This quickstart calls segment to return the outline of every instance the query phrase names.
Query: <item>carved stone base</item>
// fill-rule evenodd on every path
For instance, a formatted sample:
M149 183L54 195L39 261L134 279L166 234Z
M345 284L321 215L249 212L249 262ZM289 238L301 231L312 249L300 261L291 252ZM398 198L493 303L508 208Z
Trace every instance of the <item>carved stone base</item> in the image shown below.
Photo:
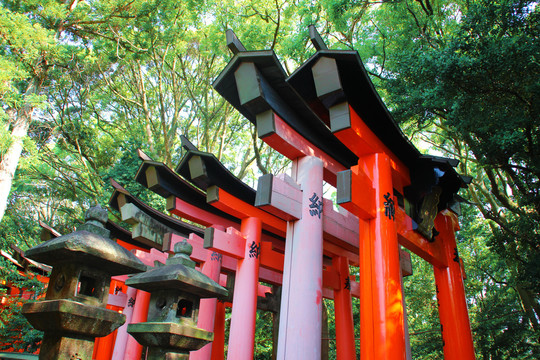
M94 337L68 337L50 333L45 333L40 350L39 360L46 360L55 359L62 360L91 360L92 358L94 346Z

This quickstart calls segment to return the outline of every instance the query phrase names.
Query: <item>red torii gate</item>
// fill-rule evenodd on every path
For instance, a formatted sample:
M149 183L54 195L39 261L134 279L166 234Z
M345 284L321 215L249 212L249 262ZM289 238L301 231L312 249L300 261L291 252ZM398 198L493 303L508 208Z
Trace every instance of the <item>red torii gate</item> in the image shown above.
M375 91L355 51L330 51L312 26L309 33L318 52L287 79L273 51L247 51L230 30L227 34L228 45L235 55L215 82L213 87L247 118L257 125L259 137L293 161L293 172L303 189L302 209L317 207L322 188L322 179L337 187L339 201L358 217L360 222L361 346L363 359L383 358L402 359L406 357L406 341L403 298L398 254L398 241L434 265L443 333L445 359L468 359L475 358L454 234L457 228L456 215L445 209L452 208L453 197L465 181L452 169L453 161L432 157L424 157L404 138ZM314 236L301 248L310 252L305 257L294 255L294 243L304 243L309 236L288 238L285 256L285 270L293 260L304 268L291 269L287 275L293 278L309 267L309 275L303 279L308 285L296 291L304 296L303 308L294 313L292 323L282 315L279 358L320 358L315 345L321 339L317 321L320 310L317 306L321 288L320 263L322 244L317 242L321 226L315 222L305 229ZM282 312L294 300L298 303L296 295L283 291ZM410 205L417 205L420 209L410 211L408 215L396 205L401 203L410 210ZM298 338L297 325L306 331ZM304 221L296 221L302 230ZM329 134L327 124L335 135Z
M164 233L161 240L151 244L168 253L176 242L187 239L193 247L191 258L200 264L202 272L225 285L227 279L220 276L221 270L234 273L237 268L237 260L229 256L223 256L203 248L204 239L198 235L203 235L203 231L157 211L138 200L116 182L112 182L115 189L110 201L111 206L121 212L123 220L133 223L135 233L141 233L152 234L147 230L140 230L141 227L164 226L175 233ZM215 346L208 346L191 354L192 359L202 358L207 359L211 357L217 359L223 358L223 347L218 342L224 340L224 303L218 303L214 298L201 304L198 326L205 329L215 332L216 337ZM263 271L261 278L265 281L272 284L281 282L281 276L274 271ZM270 288L259 285L255 288L255 299L270 292ZM157 223L152 225L144 217L148 217Z
M229 349L229 358L248 359L253 357L254 320L259 279L274 284L283 284L278 351L278 358L319 358L321 337L321 302L323 296L335 298L338 358L354 358L355 354L350 296L358 291L361 298L361 348L363 358L405 358L407 350L406 330L399 258L399 242L434 265L443 331L445 357L449 359L474 358L460 268L454 236L457 225L455 215L445 209L452 208L452 198L463 182L446 159L421 156L402 136L374 91L356 52L329 51L312 28L312 40L319 51L287 79L273 51L247 52L231 32L227 33L229 45L235 56L214 84L217 90L251 121L257 124L259 137L293 161L292 177L285 175L261 177L256 193L229 173L212 155L200 152L185 140L183 145L189 150L176 171L204 191L197 189L164 166L140 154L144 161L137 175L137 181L167 198L168 209L177 215L211 228L205 232L204 246L223 253L230 271L237 273ZM322 196L323 179L338 188L338 202L352 213L336 212ZM221 271L208 262L208 252L198 256L194 250L194 257L207 266L205 272L217 277ZM117 208L135 201L125 190L117 186ZM348 264L360 264L360 287L349 279ZM201 321L211 324L214 314L224 309L208 303L207 314ZM138 204L165 222L176 226L177 221L142 204ZM192 234L188 237L200 253L202 237ZM162 239L162 250L167 250L178 237ZM359 93L372 104L369 111L358 97ZM193 358L208 358L209 352L202 351ZM212 350L212 358L221 358L223 353ZM354 91L363 82L368 91ZM223 331L215 327L218 340ZM413 210L415 204L422 207L421 211Z
M277 232L285 230L286 222L248 204L253 201L253 196L246 202L213 184L221 184L243 198L250 197L246 192L251 192L235 178L210 154L198 152L192 148L183 159L177 171L193 181L201 188L207 190L206 200L216 208L208 208L205 204L200 202L201 192L198 196L194 188L187 186L184 180L160 163L152 162L147 156L141 156L145 160L138 173L137 181L161 195L168 198L169 210L180 216L205 225L218 224L222 226L233 225L225 232L213 229L207 230L205 246L240 260L246 258L246 244L254 245L245 240L237 230L239 225L232 220L215 214L217 209L227 211L220 214L232 213L238 218L256 218L266 227ZM358 285L353 281L345 281L348 276L348 260L343 256L345 267L341 266L342 274L338 273L339 266L329 267L325 270L323 284L336 289L338 293L349 293L350 289L358 291ZM325 215L325 237L337 242L337 239L347 239L346 233L351 224L347 225L346 216L330 210ZM283 254L272 250L273 245L280 249L280 244L263 241L260 250L260 259L261 269L270 268L279 271L283 270ZM229 349L233 349L229 356L237 358L235 347L243 349L239 358L252 358L253 347L248 344L253 341L254 328L239 336L233 335L235 330L231 330L231 339ZM354 253L328 242L329 245L325 252L332 254L350 255L356 264L358 247L353 244L347 244ZM240 290L235 290L235 294L250 294L254 291L243 291L242 287L247 286L253 288L253 281L236 280ZM254 320L255 312L238 305L236 309L242 309L242 317L248 317L246 329ZM354 354L354 341L352 333L348 333L349 346ZM338 343L344 344L344 333L338 332ZM259 252L256 244L249 249L254 253ZM240 316L233 314L233 319L240 323ZM341 292L344 283L349 283L348 288ZM352 242L351 237L358 237L357 233L349 236L348 242ZM358 226L357 221L352 220L352 227ZM283 190L278 186L274 186L273 190ZM333 297L333 294L326 292L326 297ZM267 204L266 209L271 211L272 206ZM350 294L348 312L351 313L350 302ZM349 320L352 329L352 313ZM190 203L178 197L189 199ZM344 316L338 316L340 323ZM239 303L235 297L234 304ZM337 305L338 313L341 305ZM234 321L231 329L235 329Z

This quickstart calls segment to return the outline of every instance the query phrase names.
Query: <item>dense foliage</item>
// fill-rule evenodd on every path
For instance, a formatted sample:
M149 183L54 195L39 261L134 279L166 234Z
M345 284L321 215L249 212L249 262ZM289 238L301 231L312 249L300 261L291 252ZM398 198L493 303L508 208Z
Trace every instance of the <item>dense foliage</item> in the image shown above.
M232 27L248 49L273 48L289 73L314 52L307 38L307 25L315 24L330 47L358 50L377 88L403 129L421 149L460 159L459 171L474 178L472 184L461 195L470 202L465 205L458 245L467 270L466 290L478 359L538 359L540 330L540 144L539 113L540 71L540 14L535 1L503 0L440 0L356 1L345 0L297 1L114 1L1 1L0 15L0 248L8 251L11 243L25 249L39 242L39 219L63 233L71 232L82 218L82 211L92 203L106 204L111 191L108 181L112 177L160 210L164 204L132 181L139 164L135 151L139 147L156 160L175 166L182 154L178 135L185 135L202 150L212 152L232 171L252 186L261 173L281 173L288 163L256 138L255 129L210 87L230 57L224 41L225 30ZM405 280L411 342L414 359L442 359L442 352L432 271L428 265L414 257L415 274ZM270 358L271 315L259 313L256 351L260 358ZM330 353L334 355L332 303L328 303ZM11 265L2 262L0 277L13 279ZM22 325L14 321L1 323L3 334Z

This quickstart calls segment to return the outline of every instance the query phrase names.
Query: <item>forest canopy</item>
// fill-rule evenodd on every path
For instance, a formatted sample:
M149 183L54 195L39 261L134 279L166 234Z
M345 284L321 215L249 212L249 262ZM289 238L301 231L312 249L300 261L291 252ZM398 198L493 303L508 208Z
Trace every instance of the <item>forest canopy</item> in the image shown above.
M459 159L458 172L474 179L460 194L464 199L458 243L468 277L465 283L477 359L537 359L540 353L540 99L540 11L535 1L485 0L422 0L218 1L2 1L0 14L0 248L8 251L12 243L24 250L39 243L39 219L62 233L72 232L83 218L83 211L96 202L105 206L112 191L109 181L112 177L134 194L163 212L165 204L135 183L134 176L139 164L137 148L174 168L183 154L179 135L186 137L200 149L212 153L245 183L254 185L261 174L286 172L289 163L257 138L256 129L210 86L231 57L225 42L225 30L233 29L247 49L273 49L289 73L315 52L309 40L308 26L314 24L330 49L357 49L377 89L396 121L421 151ZM413 256L415 274L405 280L409 329L414 359L443 359L432 270L421 260ZM256 351L258 358L269 358L271 352L265 344L264 318L261 314ZM8 262L0 265L0 278L18 281ZM1 314L1 336L8 336L14 327ZM30 349L36 340L31 333L21 346Z

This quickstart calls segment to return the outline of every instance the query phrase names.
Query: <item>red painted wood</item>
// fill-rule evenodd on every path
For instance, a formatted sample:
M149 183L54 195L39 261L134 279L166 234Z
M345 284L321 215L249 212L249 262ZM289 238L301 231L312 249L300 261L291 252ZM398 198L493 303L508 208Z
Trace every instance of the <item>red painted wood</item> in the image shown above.
M259 271L259 276L260 280L270 284L277 285L281 285L282 281L282 273L279 271L261 267ZM229 256L222 255L222 264L221 266L223 271L231 272L235 273L237 266L237 259L233 258ZM191 234L188 240L194 248L194 254L196 248L200 248L203 251L210 251L203 248L204 239L203 239L195 234ZM203 261L202 259L198 260L192 256L192 259L196 261ZM219 283L224 287L226 283Z
M210 204L221 210L241 219L251 217L255 217L261 220L263 229L268 230L280 236L285 236L286 226L286 222L252 205L248 204L232 195L228 193L225 190L215 187L218 194L218 199L209 201Z
M365 156L359 160L369 171L368 173L372 179L375 192L375 203L377 211L375 218L368 221L367 236L360 237L360 268L361 296L360 300L361 308L361 359L405 360L406 352L404 328L404 312L402 298L401 275L396 227L393 219L385 214L384 195L393 193L391 170L391 159L385 154L374 154ZM362 191L362 189L353 188L353 191ZM392 198L397 205L396 200Z
M336 186L336 173L347 169L344 166L314 145L299 134L282 120L278 115L274 113L274 120L275 132L268 136L263 137L262 140L270 146L288 158L293 160L303 156L313 156L317 157L323 161L323 179L331 185Z
M174 198L174 206L168 209L171 213L207 227L212 226L235 227L238 231L240 228L240 224L227 219L222 218L211 213L200 209L178 198ZM271 241L275 249L284 250L284 242L263 232L262 237L262 241Z
M291 224L288 232L291 236L287 238L284 272L284 282L281 301L278 359L319 359L321 355L321 338L323 287L323 240L322 217L319 212L309 212L314 202L322 201L323 191L323 161L311 155L298 159L293 167L296 182L302 184L303 195L302 204L302 219Z
M338 274L339 282L339 286L335 289L334 294L335 321L336 341L336 360L351 360L356 359L353 315L352 312L351 285L351 281L349 275L349 268L347 259L343 257L338 257L333 259L333 266Z
M270 294L272 294L272 289L271 287L260 284L259 283L257 293L259 297L265 297L267 293Z
M213 235L213 246L207 248L208 250L215 251L224 255L229 256L236 259L243 259L245 251L245 247L246 241L245 237L237 230L233 228L227 228L226 232L215 229Z
M301 218L302 208L301 210L302 202L302 192L299 185L295 184L294 185L278 176L272 176L272 187L270 200L271 204L259 206L257 207L276 216L285 221L293 221Z
M215 298L200 299L199 316L197 323L198 328L212 332L214 331L218 300ZM206 260L202 266L201 272L213 280L217 282L219 281L221 269L221 257L213 256L212 252L207 252ZM209 343L197 351L190 352L190 360L206 360L210 359L212 351L213 343Z
M345 214L334 210L332 201L327 199L323 199L324 206L323 217L323 236L325 241L329 241L351 252L358 253L359 225L358 218L344 209Z
M150 293L145 292L141 290L138 290L134 309L132 318L131 323L138 323L147 321L148 310L150 299ZM124 357L124 360L137 360L141 359L143 348L130 334L127 340Z
M242 233L245 237L244 246L244 252L242 258L238 262L234 289L228 352L227 358L233 360L249 360L253 359L254 351L254 344L259 273L259 261L260 255L259 251L261 230L261 222L258 218L250 217L243 220L241 229Z
M350 203L344 203L340 204L360 218L363 219L372 219L376 216L375 201L375 196L372 181L360 166L355 166L351 168L352 174L351 185L353 189L361 189L358 191L352 191Z
M224 360L225 338L225 318L226 314L225 309L225 303L218 300L214 325L214 337L211 356L211 360Z
M216 225L226 227L239 227L238 223L214 214L190 204L182 199L172 196L170 200L167 200L168 206L168 211L182 218L189 220L206 227Z
M453 213L449 211L444 211L439 213L435 220L435 225L440 234L437 237L437 241L442 243L442 248L448 267L434 267L434 271L437 290L437 294L439 306L439 314L444 345L443 350L445 360L474 360L475 356L471 330L460 263L455 238L455 230L457 227L457 216Z
M426 240L422 235L412 229L412 219L400 208L396 206L395 219L396 227L398 235L398 240L401 245L435 266L442 267L446 267L446 260L441 249L440 242L436 241L431 243Z
M338 256L343 256L348 258L351 265L358 266L359 264L359 257L358 250L354 252L349 251L345 249L341 246L329 241L323 241L323 254L332 258Z
M269 269L277 271L282 273L283 271L284 258L284 254L273 250L271 242L265 242L261 242L260 266Z
M406 186L410 184L409 169L388 148L369 128L351 106L349 106L349 110L351 127L334 133L335 136L340 140L359 157L366 155L377 153L385 153L389 158L389 160L392 171L398 173L402 181L398 184L401 186Z
M332 266L333 267L326 267L323 271L323 287L333 289L331 290L339 289L340 287L340 281L339 274L336 268Z

